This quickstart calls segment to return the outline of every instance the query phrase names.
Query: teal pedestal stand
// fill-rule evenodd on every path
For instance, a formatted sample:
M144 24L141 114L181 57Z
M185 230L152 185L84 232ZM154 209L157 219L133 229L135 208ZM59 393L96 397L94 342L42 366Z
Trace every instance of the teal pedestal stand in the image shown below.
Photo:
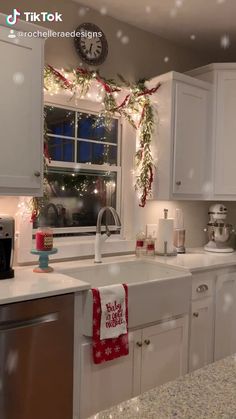
M57 253L59 249L55 248L51 249L53 250L47 251L41 251L34 249L31 250L31 253L39 256L39 266L33 269L33 272L40 273L48 273L53 271L53 268L48 265L49 261L49 256Z

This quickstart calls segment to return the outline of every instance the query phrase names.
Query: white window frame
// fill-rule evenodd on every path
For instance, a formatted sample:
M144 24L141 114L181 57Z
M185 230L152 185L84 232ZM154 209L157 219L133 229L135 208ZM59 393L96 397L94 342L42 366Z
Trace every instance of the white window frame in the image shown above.
M118 128L117 143L104 142L105 146L107 144L117 147L117 165L100 164L102 165L95 164L77 163L76 161L72 162L64 162L52 160L48 168L74 169L75 171L80 169L89 172L99 171L100 172L116 172L116 209L121 218L121 223L122 225L121 206L121 178L122 174L121 159L122 126L121 118L117 117L113 117L118 120ZM99 115L99 110L89 109L81 104L78 106L72 106L65 104L59 104L45 99L44 106L51 106L75 112L75 130L74 137L59 135L54 135L50 134L47 136L54 138L70 139L74 141L74 160L77 160L77 145L79 140L98 144L99 142L94 140L80 139L77 135L77 131L78 113L82 113L95 115ZM90 233L92 237L96 231L96 226L91 226L85 227L75 227L53 228L54 234L77 233ZM108 226L112 232L116 230L115 226ZM120 232L117 236L122 235L122 228ZM33 229L33 235L37 230ZM89 238L89 235L85 236Z
M134 251L135 242L134 237L142 222L138 206L136 193L134 189L134 167L136 147L136 132L125 119L121 119L121 130L122 142L120 152L122 171L120 174L121 180L120 197L120 213L122 226L120 235L113 235L103 244L103 254L116 254ZM36 258L31 253L31 249L36 246L32 239L32 232L31 213L29 209L21 214L21 208L16 216L16 262L21 265L32 263L36 264ZM54 246L58 248L58 253L49 259L60 260L75 259L94 256L94 235L89 236L85 236L63 237L54 239ZM65 92L51 96L46 91L44 97L47 104L66 108L70 106L77 109L80 108L92 113L101 111L101 104L91 100L79 100L71 99L71 92ZM25 202L24 206L27 207L31 197L21 197L20 202Z

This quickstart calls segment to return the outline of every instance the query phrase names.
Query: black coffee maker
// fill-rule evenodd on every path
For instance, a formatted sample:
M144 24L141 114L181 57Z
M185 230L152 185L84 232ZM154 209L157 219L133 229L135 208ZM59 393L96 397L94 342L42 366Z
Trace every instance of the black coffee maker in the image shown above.
M14 278L14 271L12 268L13 263L14 247L14 238L15 224L13 218L5 215L0 215L0 280L5 279Z

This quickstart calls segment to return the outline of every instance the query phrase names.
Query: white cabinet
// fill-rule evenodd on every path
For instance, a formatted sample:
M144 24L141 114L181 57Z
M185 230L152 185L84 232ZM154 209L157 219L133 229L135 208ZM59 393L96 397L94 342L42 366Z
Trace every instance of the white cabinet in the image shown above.
M83 419L97 412L119 403L134 396L140 377L140 373L136 368L140 363L140 358L141 354L136 343L141 341L141 332L137 331L129 334L129 355L121 358L98 365L93 363L91 342L82 343L81 354L81 365L80 416Z
M192 371L196 369L200 368L213 362L213 300L210 296L209 298L204 298L192 302L191 314L190 327L190 340L189 363L189 370Z
M214 187L214 191L215 195L227 195L236 197L235 166L236 144L235 138L236 128L236 120L235 116L236 102L236 67L234 71L219 71L217 75L217 90L216 99L217 107L216 116L215 153L214 176L215 180Z
M209 132L208 126L209 114L209 91L198 86L194 86L181 82L176 82L175 91L175 106L174 131L174 157L173 188L173 194L203 195L204 191L205 183L207 179L207 144Z
M1 65L0 90L0 110L1 142L0 165L0 194L11 195L40 195L42 191L43 169L43 102L42 98L43 92L43 65L44 60L43 51L43 42L40 38L19 37L13 38L9 36L11 29L1 26L0 37L0 54L2 58Z
M188 333L188 315L182 317L163 322L163 323L148 327L129 333L129 355L100 365L94 365L92 358L92 353L91 340L82 344L81 353L80 411L80 416L82 419L127 399L129 399L149 389L164 383L186 373L187 369Z
M218 360L234 353L236 353L236 272L229 272L231 273L221 274L217 275L216 288L216 302L215 325L215 342L214 359Z
M236 106L236 63L219 63L206 66L189 72L192 76L212 83L213 89L212 124L214 128L212 132L212 143L209 164L212 168L211 178L211 182L213 186L213 190L211 199L217 200L221 199L228 200L236 200L235 164L236 146L235 136L236 128L235 108Z
M165 200L174 199L206 199L209 195L209 178L210 174L208 165L209 141L211 129L211 110L212 88L211 84L174 72L158 77L157 77L150 82L150 88L160 82L161 86L152 98L153 103L157 108L156 130L153 136L153 152L157 168L153 190L153 198Z
M142 352L141 375L141 393L178 377L186 373L187 373L188 338L188 318L186 316L180 318L171 320L166 322L143 329L142 336Z

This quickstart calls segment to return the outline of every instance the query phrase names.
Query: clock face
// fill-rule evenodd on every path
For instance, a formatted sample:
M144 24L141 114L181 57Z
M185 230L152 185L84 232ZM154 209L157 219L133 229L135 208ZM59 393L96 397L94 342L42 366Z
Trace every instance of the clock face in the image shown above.
M80 58L86 63L90 65L98 65L102 64L105 60L107 56L108 52L108 46L106 38L104 34L99 27L91 23L84 23L79 26L75 31L80 33L80 36L75 37L74 41L76 50Z

